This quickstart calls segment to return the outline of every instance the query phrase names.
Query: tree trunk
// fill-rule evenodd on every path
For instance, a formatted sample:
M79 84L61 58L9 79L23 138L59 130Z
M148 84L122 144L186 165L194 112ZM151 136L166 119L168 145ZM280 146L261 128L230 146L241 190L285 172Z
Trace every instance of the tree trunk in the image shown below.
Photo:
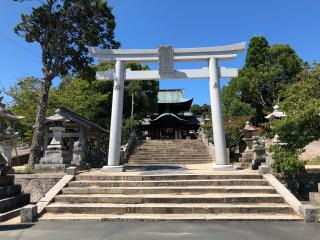
M43 80L43 83L39 99L36 117L33 136L28 163L29 166L33 167L35 163L38 163L41 157L41 149L43 145L43 138L44 134L43 132L45 121L45 114L47 106L49 93L50 88L52 84L52 77L46 76L45 76Z

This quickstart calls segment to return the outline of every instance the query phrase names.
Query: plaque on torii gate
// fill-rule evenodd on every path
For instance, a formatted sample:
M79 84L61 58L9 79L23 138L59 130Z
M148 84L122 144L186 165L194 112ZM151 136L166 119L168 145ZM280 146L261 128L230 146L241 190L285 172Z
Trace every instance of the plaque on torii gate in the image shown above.
M120 157L121 135L123 104L124 80L151 80L202 79L209 79L210 98L211 106L213 129L215 156L215 162L213 166L216 169L226 170L233 169L231 165L229 165L226 147L224 128L220 87L220 78L233 78L238 76L238 70L234 68L219 67L218 62L224 60L230 60L235 58L237 54L243 51L245 47L245 42L235 44L221 46L198 48L175 48L171 46L162 46L158 49L104 49L93 47L88 48L91 55L100 59L106 62L115 62L115 69L110 69L106 71L97 72L95 77L99 80L110 81L114 81L112 105L112 109L108 158L108 166L103 167L102 171L123 171L123 166L120 166ZM125 62L146 63L155 62L159 64L159 70L135 71L129 69L125 69ZM199 69L182 69L176 70L174 66L174 62L193 62L195 61L204 61L208 62L208 67Z

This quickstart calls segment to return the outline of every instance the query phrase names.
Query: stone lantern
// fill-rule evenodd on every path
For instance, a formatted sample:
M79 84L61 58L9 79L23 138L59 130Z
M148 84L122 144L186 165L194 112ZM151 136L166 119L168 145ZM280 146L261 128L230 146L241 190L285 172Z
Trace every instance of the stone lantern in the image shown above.
M246 148L244 152L242 154L241 152L241 157L239 160L239 161L242 166L243 167L247 167L250 165L251 165L254 155L252 148L254 139L253 134L255 133L256 129L255 127L250 124L251 123L247 121L245 126L241 131L241 135L243 136L242 140L246 143Z
M270 121L277 120L277 119L280 120L288 115L285 114L285 112L280 111L279 106L277 105L274 106L274 111L266 116L265 118ZM286 143L282 143L278 134L275 134L274 138L272 140L272 145L286 145ZM267 152L266 157L266 164L269 166L271 166L273 162L273 160L270 153Z
M279 106L277 105L274 106L274 111L266 116L265 118L270 121L277 119L279 119L279 120L287 116L285 113L279 110ZM278 134L275 134L275 135L272 142L274 144L278 144L282 145L285 143L282 143L280 139Z
M283 111L282 113L279 109L279 106L277 105L275 105L273 109L274 109L274 111L266 116L265 118L270 121L276 119L280 119L287 116Z
M246 143L246 147L245 151L248 151L252 149L252 144L254 139L253 138L253 134L256 130L256 128L255 127L251 125L249 121L247 121L245 126L241 131L242 136L243 136L242 140Z
M0 155L0 169L2 174L7 171L11 168L11 155L13 147L13 141L16 136L14 130L11 126L15 123L19 121L24 118L21 116L15 115L14 113L7 109L5 104L2 103L3 97L0 97L0 143L2 150L1 148Z

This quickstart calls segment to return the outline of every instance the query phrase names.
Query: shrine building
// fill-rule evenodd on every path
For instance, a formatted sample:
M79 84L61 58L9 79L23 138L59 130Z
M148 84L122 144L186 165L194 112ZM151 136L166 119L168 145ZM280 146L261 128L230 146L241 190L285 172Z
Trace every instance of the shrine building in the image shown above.
M187 139L196 138L196 133L200 125L201 118L194 115L190 111L193 99L189 99L185 98L182 89L167 89L165 90L160 90L158 93L158 98L156 112L149 117L143 119L140 122L139 130L143 131L144 137L154 139Z

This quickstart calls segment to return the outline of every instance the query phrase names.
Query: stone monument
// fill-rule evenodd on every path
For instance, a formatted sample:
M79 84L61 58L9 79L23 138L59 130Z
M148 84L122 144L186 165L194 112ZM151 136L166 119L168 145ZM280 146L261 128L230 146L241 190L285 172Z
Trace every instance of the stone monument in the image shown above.
M49 130L51 130L53 134L53 136L52 140L48 146L44 153L44 155L40 160L39 164L35 164L35 171L37 172L58 171L65 171L66 168L70 166L71 162L69 151L66 150L65 146L63 146L62 139L62 134L65 130L65 128L63 127L50 127Z
M257 170L262 164L266 162L266 151L265 144L263 140L256 136L255 135L252 145L253 158L252 161L252 168L253 170Z
M245 127L241 130L241 135L243 136L242 140L246 143L246 148L244 152L242 154L241 152L241 157L239 160L240 164L242 168L250 167L252 163L254 157L254 153L252 147L254 139L253 135L256 130L256 127L252 126L247 120Z
M63 172L71 165L75 166L81 169L89 167L89 160L95 159L102 162L104 156L98 153L98 151L101 147L101 143L106 130L96 125L80 115L64 107L60 107L55 112L55 114L46 118L44 142L44 154L39 163L35 165L36 172ZM94 149L92 146L95 141L97 143ZM50 137L53 140L48 144ZM95 158L99 155L99 159Z

